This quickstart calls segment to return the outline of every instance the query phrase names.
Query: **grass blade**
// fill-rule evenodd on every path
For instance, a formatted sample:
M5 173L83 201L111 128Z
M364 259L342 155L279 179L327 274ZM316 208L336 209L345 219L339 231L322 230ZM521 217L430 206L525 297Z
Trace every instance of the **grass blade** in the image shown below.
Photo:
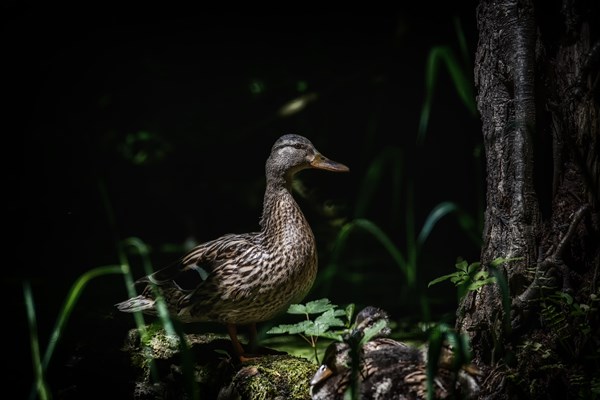
M39 396L42 400L46 400L51 398L50 392L45 381L44 374L44 369L41 361L36 319L33 296L29 282L23 282L23 288L28 322L30 334L30 341L32 358L35 380L35 388Z

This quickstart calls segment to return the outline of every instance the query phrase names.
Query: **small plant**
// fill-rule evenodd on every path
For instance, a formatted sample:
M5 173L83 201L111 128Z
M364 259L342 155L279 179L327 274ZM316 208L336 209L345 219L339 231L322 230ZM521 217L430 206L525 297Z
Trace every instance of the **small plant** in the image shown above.
M517 346L518 348L522 350L524 354L528 353L535 353L539 354L542 359L550 358L553 354L551 349L539 342L530 340L525 340L522 344Z
M494 276L491 276L489 272L483 268L480 262L474 262L470 264L464 259L459 259L455 266L457 271L453 273L439 277L429 282L428 287L446 280L450 280L459 290L459 298L463 297L470 291L475 291L488 284L496 283L498 279ZM505 262L515 260L516 258L507 259L499 257L493 260L490 265L494 269Z
M288 314L304 314L306 319L300 322L293 324L283 324L270 329L266 334L281 334L300 335L304 340L310 344L313 349L316 363L319 363L316 345L319 337L324 337L330 339L341 341L343 331L339 330L335 331L330 328L348 328L354 312L354 304L350 304L344 309L340 309L335 305L330 303L328 299L324 298L303 304L294 304L290 305L287 311ZM315 314L320 314L316 318L311 319ZM339 318L344 315L345 321Z

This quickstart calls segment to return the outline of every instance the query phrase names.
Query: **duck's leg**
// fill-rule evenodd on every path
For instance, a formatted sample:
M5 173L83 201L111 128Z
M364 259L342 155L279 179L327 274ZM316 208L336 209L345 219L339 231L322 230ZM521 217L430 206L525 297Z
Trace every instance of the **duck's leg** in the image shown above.
M244 361L247 359L243 356L245 352L242 346L237 337L237 328L235 324L227 324L227 330L230 337L236 354L240 360L240 361Z

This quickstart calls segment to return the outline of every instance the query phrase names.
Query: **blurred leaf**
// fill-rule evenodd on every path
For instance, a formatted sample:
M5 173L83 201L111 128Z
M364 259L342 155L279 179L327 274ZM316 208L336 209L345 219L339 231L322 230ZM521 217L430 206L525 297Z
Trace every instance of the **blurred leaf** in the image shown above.
M462 26L458 17L454 17L453 22L457 36L458 41L461 54L463 58L464 65L471 65L470 53L467 44L466 40Z
M433 285L444 281L452 278L456 276L456 273L452 273L452 274L445 275L437 278L433 280L428 283L428 287L432 286Z
M391 187L393 195L392 204L399 204L399 190L401 181L403 156L401 149L393 147L387 147L373 160L369 166L361 184L355 207L355 217L360 218L364 217L374 197L377 188L381 186L384 174L392 170L394 183Z
M375 324L371 326L364 330L364 335L361 340L361 345L369 341L389 324L386 320L378 320Z
M417 242L419 246L423 246L436 224L445 216L451 214L455 216L463 232L477 244L481 245L481 234L476 227L477 225L474 218L465 212L453 202L442 202L433 208L427 217L419 234Z
M47 385L45 378L45 371L40 356L40 352L37 325L37 320L35 312L33 296L30 284L29 282L24 282L23 285L24 296L30 335L30 344L35 380L35 389L42 400L51 399L51 393ZM31 393L35 393L33 388Z
M278 113L280 117L289 117L300 112L306 108L309 104L317 100L319 96L314 92L309 92L293 99L286 103L279 109Z
M296 88L298 92L304 92L306 91L308 87L308 83L307 82L303 80L299 80L296 84Z
M426 375L427 377L427 399L433 399L434 387L434 381L437 373L438 365L444 341L446 328L444 324L441 324L434 327L429 334L428 343Z
M254 95L259 95L265 92L266 88L266 86L263 80L256 78L254 78L249 82L248 87L250 92Z
M470 77L459 64L452 49L448 46L436 46L430 50L426 65L425 81L426 87L425 91L426 95L421 114L417 139L417 143L422 143L427 130L433 99L434 89L439 73L439 68L440 64L445 65L449 73L458 95L468 110L472 115L476 115L476 106L474 92L474 85Z
M160 135L156 133L143 130L134 133L130 133L125 136L124 141L119 144L117 149L123 158L135 165L145 165L154 163L163 160L172 149L172 146Z
M429 235L438 221L446 215L452 212L456 211L457 207L454 203L450 202L444 202L439 204L431 211L426 219L420 232L418 238L418 243L421 245L426 241Z
M401 252L388 236L374 223L366 219L357 219L351 222L354 226L359 227L373 235L385 248L395 261L407 278L408 284L413 285L414 277L409 271L407 264Z

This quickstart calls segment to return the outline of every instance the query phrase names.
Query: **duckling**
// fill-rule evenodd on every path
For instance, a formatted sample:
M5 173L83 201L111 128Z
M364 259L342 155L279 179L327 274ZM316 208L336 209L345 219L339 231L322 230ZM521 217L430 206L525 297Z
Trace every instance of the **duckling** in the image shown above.
M275 141L265 165L266 184L259 232L228 234L196 246L172 264L137 280L135 285L140 295L116 304L118 310L125 312L139 311L151 315L157 315L157 294L163 298L171 315L185 323L200 322L218 322L226 326L237 357L241 362L253 357L247 354L237 337L237 326L244 325L250 326L250 344L253 349L256 345L256 324L269 320L286 311L290 304L298 303L307 295L316 277L318 260L315 237L302 211L292 195L292 180L298 172L310 168L336 172L348 172L349 168L322 155L307 138L294 134L285 134Z
M358 398L362 400L370 399L391 400L412 400L425 399L427 395L427 348L418 348L389 338L390 329L387 325L361 346L359 343L366 329L372 327L380 320L389 321L388 313L376 307L366 307L356 316L354 328L345 336L343 342L332 342L326 350L323 362L310 382L311 400L342 400L351 388L358 391ZM449 362L451 355L443 354L439 363L437 373L434 379L434 399L461 398L474 398L479 388L474 366L454 373Z

